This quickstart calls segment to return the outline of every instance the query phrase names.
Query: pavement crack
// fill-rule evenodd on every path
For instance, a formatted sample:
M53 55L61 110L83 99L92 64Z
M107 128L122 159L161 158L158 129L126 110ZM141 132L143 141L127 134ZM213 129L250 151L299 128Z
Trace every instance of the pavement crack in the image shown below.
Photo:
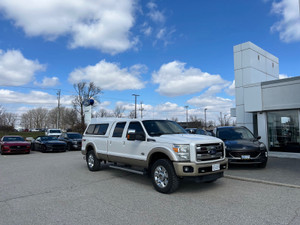
M289 225L294 224L293 221L295 221L296 218L300 216L298 213L299 210L300 212L300 207L298 207L295 211L295 215L294 216L288 224Z

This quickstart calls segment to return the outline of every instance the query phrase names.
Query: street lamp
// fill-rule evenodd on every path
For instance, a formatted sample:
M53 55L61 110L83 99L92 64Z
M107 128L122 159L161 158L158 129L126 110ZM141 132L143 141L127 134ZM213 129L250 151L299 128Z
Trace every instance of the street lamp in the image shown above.
M186 110L186 124L188 124L188 110L189 106L187 105L185 106L184 106Z
M204 109L205 122L205 131L206 129L206 114L207 108Z

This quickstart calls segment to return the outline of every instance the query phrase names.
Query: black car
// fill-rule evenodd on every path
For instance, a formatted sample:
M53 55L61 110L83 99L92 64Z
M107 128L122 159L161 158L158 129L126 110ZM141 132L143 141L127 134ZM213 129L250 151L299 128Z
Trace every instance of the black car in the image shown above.
M219 127L215 129L215 136L223 140L225 144L226 148L226 156L230 164L256 164L263 168L266 166L268 158L268 153L266 147L263 143L259 141L260 137L256 137L245 127Z
M70 132L65 132L67 133L62 133L59 138L59 140L63 141L67 144L67 148L69 151L72 150L81 150L82 142L82 135L80 133Z
M67 148L67 144L65 142L61 141L59 141L57 137L51 136L39 136L33 141L31 145L31 149L34 150L44 152L65 152Z

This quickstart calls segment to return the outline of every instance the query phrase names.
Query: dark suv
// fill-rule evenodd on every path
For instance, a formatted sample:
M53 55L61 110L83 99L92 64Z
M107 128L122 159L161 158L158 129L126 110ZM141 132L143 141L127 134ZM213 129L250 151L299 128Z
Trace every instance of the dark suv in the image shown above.
M62 133L59 138L60 141L64 141L67 145L67 149L70 151L71 150L81 150L82 142L82 135L80 133L70 132L65 132L67 133Z
M226 156L230 164L256 164L263 168L266 166L268 158L268 154L266 146L258 140L262 137L256 137L245 127L219 127L214 130L215 136L223 140L225 144L226 148Z

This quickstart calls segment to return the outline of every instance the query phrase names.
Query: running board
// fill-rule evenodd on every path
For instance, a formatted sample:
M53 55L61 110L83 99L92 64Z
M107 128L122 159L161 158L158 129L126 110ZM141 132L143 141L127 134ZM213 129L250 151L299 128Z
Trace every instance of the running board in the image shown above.
M144 171L136 170L120 166L113 165L109 165L109 167L116 169L122 170L128 172L134 173L136 174L143 175L148 174Z

